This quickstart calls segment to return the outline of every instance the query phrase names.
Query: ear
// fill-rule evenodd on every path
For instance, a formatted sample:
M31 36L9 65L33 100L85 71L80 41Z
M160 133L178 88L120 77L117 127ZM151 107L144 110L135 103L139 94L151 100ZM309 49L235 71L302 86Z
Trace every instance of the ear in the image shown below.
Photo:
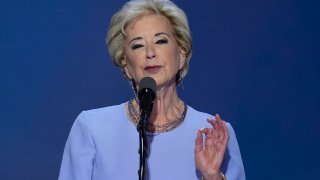
M179 49L180 49L179 57L180 65L179 69L181 70L184 66L186 62L186 50L184 48L180 47Z
M122 66L123 71L125 74L125 75L128 79L132 79L132 77L129 73L127 66L127 62L125 57L123 56L120 61Z

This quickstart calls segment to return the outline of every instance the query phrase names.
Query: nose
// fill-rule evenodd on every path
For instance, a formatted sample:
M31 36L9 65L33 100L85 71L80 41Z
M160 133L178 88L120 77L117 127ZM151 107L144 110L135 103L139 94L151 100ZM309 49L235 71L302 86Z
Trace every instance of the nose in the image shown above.
M146 59L152 59L156 57L156 55L155 51L154 46L150 45L148 45L146 49Z

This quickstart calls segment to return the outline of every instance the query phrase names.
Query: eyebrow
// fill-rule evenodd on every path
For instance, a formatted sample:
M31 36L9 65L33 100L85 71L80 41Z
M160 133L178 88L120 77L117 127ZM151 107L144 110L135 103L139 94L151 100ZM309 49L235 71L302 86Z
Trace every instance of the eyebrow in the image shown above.
M131 39L129 43L130 45L133 41L142 39L142 37L135 37L137 38L133 38L132 41Z
M155 36L165 35L169 37L170 37L167 33L161 32L157 33L156 32Z
M166 36L170 37L167 33L161 32L158 33L157 34L156 32L155 37L162 35L166 35ZM135 37L137 38L133 38L132 41L131 39L129 43L130 45L133 41L143 39L142 37Z

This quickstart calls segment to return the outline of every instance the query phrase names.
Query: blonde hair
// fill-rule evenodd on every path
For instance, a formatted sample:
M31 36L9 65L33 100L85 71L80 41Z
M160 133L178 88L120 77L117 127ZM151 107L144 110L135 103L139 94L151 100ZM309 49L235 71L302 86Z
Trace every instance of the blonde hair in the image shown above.
M169 20L172 25L175 38L179 45L185 52L186 57L186 61L180 72L178 72L176 82L178 85L182 78L185 77L188 71L189 63L191 57L192 51L192 47L191 36L186 15L183 10L178 7L172 2L168 0L131 0L125 4L119 11L114 14L112 18L110 23L106 41L109 51L111 57L114 64L119 67L123 69L125 65L121 61L124 51L124 43L126 35L125 29L128 25L132 23L138 18L144 15L148 15L153 14L161 15L165 17Z

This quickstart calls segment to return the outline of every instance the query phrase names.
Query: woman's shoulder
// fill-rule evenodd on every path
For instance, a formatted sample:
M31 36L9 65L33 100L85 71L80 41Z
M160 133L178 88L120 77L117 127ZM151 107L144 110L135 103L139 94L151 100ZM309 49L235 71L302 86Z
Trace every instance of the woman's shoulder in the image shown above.
M125 107L125 103L121 103L121 104L114 105L98 108L86 110L82 111L82 113L84 113L88 116L99 116L109 114L115 114L119 113L123 111Z
M187 108L188 106L188 111L187 115L189 119L200 121L206 124L206 125L208 124L207 120L208 118L213 119L215 119L214 115L212 115L212 114L200 111L188 105ZM228 122L224 120L226 123L228 127L228 128L232 128L231 124Z
M214 116L208 113L200 111L188 105L187 107L188 109L188 115L189 117L206 119L209 118L214 119Z
M86 110L82 111L78 116L76 120L77 121L82 124L92 125L99 124L102 122L109 122L113 120L113 119L117 119L122 118L125 114L125 103L121 103L121 104L103 107L94 109Z

